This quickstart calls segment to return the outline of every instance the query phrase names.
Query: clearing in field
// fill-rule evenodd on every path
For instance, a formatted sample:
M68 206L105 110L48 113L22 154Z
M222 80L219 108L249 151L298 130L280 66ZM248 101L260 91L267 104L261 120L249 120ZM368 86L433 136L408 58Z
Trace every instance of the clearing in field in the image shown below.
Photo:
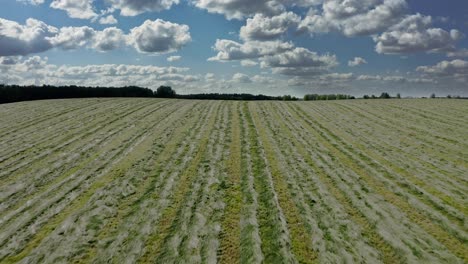
M127 263L460 263L468 263L467 193L468 187L468 102L460 100L359 100L324 102L244 102L138 99L79 99L29 102L0 105L0 263L102 263L106 262Z

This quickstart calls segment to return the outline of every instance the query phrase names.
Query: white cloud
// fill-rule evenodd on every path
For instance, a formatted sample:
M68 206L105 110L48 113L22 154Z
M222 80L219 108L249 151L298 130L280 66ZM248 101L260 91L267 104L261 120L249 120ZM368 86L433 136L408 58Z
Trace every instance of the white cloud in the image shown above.
M235 19L241 20L258 14L262 14L268 17L278 15L293 7L306 8L322 4L325 0L189 0L197 7L209 11L207 12L224 15L228 20Z
M19 58L15 56L10 56L12 57L0 57L0 65L14 65L18 63L19 62Z
M319 5L323 3L325 1L323 0L282 0L282 3L286 5L289 5L303 7L309 7Z
M458 59L450 61L442 61L435 65L431 66L419 66L416 70L423 73L431 75L443 76L447 77L448 76L457 77L468 76L468 61Z
M186 25L181 25L161 20L152 21L148 20L140 26L132 29L130 34L126 35L119 29L115 27L106 28L101 31L97 31L92 28L86 26L80 27L63 27L59 29L48 25L41 21L33 19L28 19L25 25L21 25L16 22L3 19L0 18L0 56L7 56L24 55L43 52L53 48L59 48L63 50L72 50L84 47L93 48L99 51L107 51L116 49L124 45L133 45L139 52L152 53L165 53L175 51L179 49L191 40L190 34Z
M207 73L204 78L205 78L205 81L211 82L215 80L215 74L213 73Z
M252 81L250 77L248 75L240 73L237 73L233 75L232 80L233 82L240 83L251 83Z
M462 34L456 30L451 30L449 32L439 28L430 28L433 19L429 16L424 16L420 14L416 14L407 17L397 24L393 26L386 32L373 38L376 43L376 50L378 53L393 54L398 54L416 52L437 52L453 50L455 46L455 42L461 38Z
M207 59L210 61L224 61L241 60L258 58L264 56L277 54L285 51L290 50L294 47L292 43L283 42L279 41L263 41L265 42L252 41L246 42L242 44L231 40L217 39L214 47L213 47L215 51L218 51L218 54L214 57Z
M141 14L145 12L157 12L170 9L174 5L179 3L179 0L107 0L107 2L111 4L112 8L121 10L121 15L126 16L135 16Z
M171 56L167 58L168 63L169 62L173 62L178 61L183 57L179 56Z
M16 0L17 2L26 3L24 4L38 5L42 4L46 1L44 0Z
M180 74L164 74L157 78L157 80L164 81L172 81L187 82L185 83L191 82L195 82L200 80L199 76Z
M353 67L365 64L367 64L367 61L364 59L360 57L356 57L352 60L348 61L348 66Z
M25 59L15 57L11 57L7 59L0 59L1 63L0 64L0 83L11 84L42 84L38 80L42 80L45 84L46 72L55 70L47 64L47 57L42 58L38 56L33 56Z
M45 38L55 36L58 32L57 28L48 25L41 21L31 18L27 19L25 25L21 25L16 22L0 18L0 56L24 55L41 52L51 49L54 46Z
M327 72L332 68L337 66L338 63L335 55L319 55L315 52L310 51L304 48L294 48L296 49L262 58L261 68L272 68L273 73L295 76L302 76L306 75L310 76L323 74Z
M94 29L89 27L85 26L83 27L65 27L61 28L59 32L56 36L47 38L54 47L58 47L67 50L71 50L86 46L94 37L96 33Z
M308 14L300 24L299 29L303 31L307 31L311 33L318 33L334 31L339 31L347 36L366 35L374 34L385 30L389 27L398 22L405 13L407 9L407 5L405 0L364 0L360 1L352 0L332 0L324 2L322 8L324 12L320 13L314 9L311 9Z
M101 86L116 86L135 85L154 88L158 86L162 83L170 83L179 86L198 81L200 77L188 74L189 68L169 67L162 67L142 65L105 64L99 65L73 66L64 65L60 66L47 63L47 58L42 58L38 56L33 56L19 61L15 61L15 63L6 63L0 64L0 81L7 83L28 84L34 83L39 84L46 83L54 85L78 85Z
M364 35L368 35L376 33L387 28L401 19L401 17L405 12L407 10L407 6L405 0L385 0L382 4L378 5L374 8L364 13L353 16L345 20L342 27L343 33L348 36Z
M268 17L261 14L257 14L252 18L247 19L245 26L241 27L240 32L240 36L244 41L253 40L258 40L263 41L268 40L272 40L279 37L287 31L289 27L296 26L300 21L300 17L292 12L285 12L277 16Z
M84 19L91 19L97 17L97 14L94 12L92 2L93 4L93 0L53 0L49 7L56 9L58 9L66 11L69 17L73 18Z
M256 75L252 77L251 80L256 83L267 84L273 84L277 82L279 80L274 79L270 77L260 75Z
M125 43L125 36L122 30L114 27L106 28L102 31L95 31L94 29L84 26L86 27L63 27L56 36L48 38L48 39L53 46L59 48L66 50L72 50L84 47L91 47L99 51L110 51L118 48Z
M429 78L410 77L398 76L391 76L371 75L361 75L356 78L356 80L361 81L377 81L383 83L422 83L420 84L429 83L435 83L437 82L433 79Z
M464 48L464 49L455 50L447 53L447 56L450 57L468 57L468 49Z
M252 67L258 65L258 62L257 62L253 60L248 60L249 59L245 60L241 60L240 64L245 67Z
M362 81L375 81L382 80L382 77L379 75L361 75L357 77L357 80Z
M271 15L278 14L284 11L284 6L277 0L192 0L195 5L199 8L204 9L211 13L221 14L225 15L227 19L242 19L251 15L259 13L267 15Z
M330 88L345 87L349 88L349 85L351 81L355 80L354 74L350 73L327 73L310 78L306 76L295 76L289 79L288 80L288 85L292 86L313 87L317 87L329 89ZM320 93L326 93L328 92L333 93L330 91L325 90Z
M177 51L191 41L191 37L189 31L189 26L168 22L160 19L154 20L156 21L146 20L141 26L131 29L129 36L131 42L138 51L144 53L165 53Z
M329 73L331 74L326 74L319 77L322 80L326 80L343 81L348 81L354 79L354 77L353 73Z
M99 23L102 24L117 24L118 22L113 15L109 15L105 17L102 17L99 19Z
M93 48L97 49L99 51L108 51L113 50L118 48L125 43L126 39L126 38L123 32L119 29L115 27L111 27L103 30L104 31L99 31L95 34L93 42Z

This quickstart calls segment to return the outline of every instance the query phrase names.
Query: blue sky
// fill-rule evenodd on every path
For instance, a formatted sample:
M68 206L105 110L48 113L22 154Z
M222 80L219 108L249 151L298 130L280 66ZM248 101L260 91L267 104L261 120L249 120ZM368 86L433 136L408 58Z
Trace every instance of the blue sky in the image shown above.
M427 96L432 93L443 95L451 94L468 95L468 2L463 0L439 1L407 0L138 0L2 0L0 11L0 83L19 84L66 84L106 86L138 85L155 89L160 85L170 85L180 93L215 92L238 92L261 93L273 95L290 94L300 96L306 93L344 93L358 95L385 92L410 96Z

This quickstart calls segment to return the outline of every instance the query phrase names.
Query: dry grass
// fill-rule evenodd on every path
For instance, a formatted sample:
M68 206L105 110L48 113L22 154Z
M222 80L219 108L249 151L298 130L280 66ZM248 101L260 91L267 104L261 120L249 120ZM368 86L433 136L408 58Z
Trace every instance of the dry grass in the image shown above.
M0 105L0 262L83 263L103 262L154 263L336 263L340 262L395 263L466 263L468 259L467 197L468 145L468 102L460 100L361 100L325 102L243 102L131 99L81 99L75 100L39 101Z

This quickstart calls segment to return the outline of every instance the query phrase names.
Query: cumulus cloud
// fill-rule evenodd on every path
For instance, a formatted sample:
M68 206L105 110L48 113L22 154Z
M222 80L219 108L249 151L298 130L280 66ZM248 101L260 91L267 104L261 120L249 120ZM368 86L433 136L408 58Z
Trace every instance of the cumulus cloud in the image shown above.
M462 33L457 30L446 31L439 28L431 28L432 18L429 16L424 16L420 14L415 14L404 18L401 22L393 26L387 31L380 35L373 38L376 43L376 51L379 53L392 54L396 54L416 52L437 52L454 50L456 41L462 37Z
M251 80L256 83L267 84L273 84L278 81L277 80L270 77L260 75L256 75L252 77Z
M353 73L329 73L331 74L326 74L319 77L320 79L325 80L345 81L348 81L353 79L354 77Z
M348 66L353 67L365 64L367 64L367 61L364 59L360 57L356 57L352 60L348 61Z
M89 43L94 37L96 33L94 29L89 27L86 26L82 27L65 27L61 28L56 36L52 37L46 37L54 47L58 47L67 50L71 50L83 47Z
M38 5L43 4L45 0L17 0L17 2L26 3L24 4Z
M325 1L322 7L322 13L318 13L317 9L311 9L307 15L300 24L299 29L303 31L307 31L311 33L318 33L334 31L339 31L348 36L369 35L377 33L385 30L400 20L407 10L407 5L405 0L366 0L362 1L352 0L332 0Z
M144 53L165 53L177 51L191 41L191 37L189 31L189 26L168 22L160 19L154 20L156 21L147 20L140 26L132 29L129 35L131 42L138 51Z
M292 43L277 41L265 41L261 42L255 41L251 41L243 43L239 43L231 40L217 39L213 49L219 53L216 56L208 59L210 61L226 61L239 60L252 59L261 57L269 55L277 54L294 48L294 45Z
M168 63L169 62L173 62L178 61L183 57L179 56L171 56L167 58Z
M0 65L14 65L18 63L19 59L19 58L15 56L10 56L12 57L0 57Z
M464 49L455 50L447 53L447 57L468 57L468 49L464 48Z
M313 8L310 9L308 15L299 23L298 30L302 32L317 33L336 31L340 32L347 36L353 36L372 35L373 39L376 43L376 50L378 53L391 54L397 54L417 52L436 52L453 50L455 46L455 42L461 38L463 34L457 30L453 30L447 31L440 28L431 28L432 20L431 16L424 16L420 14L408 15L407 13L409 9L405 0L365 0L361 1L353 0L330 0L323 3L321 10Z
M200 78L198 76L181 74L165 74L157 78L158 80L163 81L176 81L188 83L193 82L199 81Z
M450 76L457 77L468 76L468 61L458 59L450 61L442 61L432 66L419 66L416 70L425 74L441 76L445 77Z
M16 22L0 18L0 56L24 55L42 52L51 49L53 46L47 38L55 36L58 32L57 28L48 25L41 21L31 18L27 19L25 25L21 25Z
M314 76L313 78L309 78L306 76L295 76L289 79L288 80L288 85L293 86L300 86L321 87L334 88L338 87L342 87L348 84L355 79L354 75L351 73L328 73L323 75Z
M207 10L209 12L224 15L228 20L235 19L240 20L246 18L251 17L257 14L261 14L269 17L281 14L287 10L295 7L308 8L322 4L325 0L190 0L196 7Z
M28 19L25 25L21 25L16 22L3 19L0 18L0 56L9 56L24 55L43 52L53 48L59 48L65 50L72 50L84 47L93 48L99 51L108 51L116 49L124 45L133 45L139 52L150 53L165 53L175 51L179 49L191 40L190 34L186 25L181 25L161 20L152 21L148 20L140 26L132 29L130 34L126 35L123 31L115 27L106 28L102 31L98 31L86 26L80 27L63 27L59 29L48 25L41 21L33 19Z
M193 0L194 5L199 8L204 9L211 13L215 13L224 15L228 19L242 19L251 15L261 13L269 16L281 13L285 9L283 5L277 0Z
M303 7L309 7L319 5L323 3L325 1L323 0L282 0L283 4L287 5Z
M257 14L252 18L247 19L245 26L241 27L240 32L240 36L244 41L253 40L260 40L258 41L272 40L279 37L287 31L289 27L296 26L300 21L300 17L292 12L285 12L277 16L269 17L262 14Z
M215 74L213 73L207 73L206 75L205 73L204 79L205 77L205 81L211 82L215 80Z
M47 64L47 57L42 58L38 56L33 56L28 58L12 57L4 58L0 58L0 83L4 83L9 84L9 83L22 84L41 84L36 80L46 78L46 72L54 70Z
M152 12L156 11L157 12L170 9L172 6L179 3L179 0L107 0L108 3L111 4L112 8L118 9L122 12L119 13L124 16L135 16L141 14L145 12Z
M0 69L3 73L0 74L0 80L10 84L9 80L19 84L43 83L63 85L69 85L73 84L78 85L103 86L114 86L137 85L147 87L156 87L163 83L170 83L180 85L197 81L201 78L200 77L188 74L189 68L171 67L161 67L146 65L103 64L99 65L73 66L65 65L59 66L48 63L47 58L42 58L38 56L31 57L22 59L21 61L17 60L11 63L4 63L5 59L1 59Z
M295 49L263 58L261 64L262 68L272 68L274 73L295 76L302 76L306 75L311 76L326 73L329 69L338 65L338 63L335 55L319 55L316 53L304 48L295 48Z
M116 18L112 15L107 15L109 16L102 17L99 19L99 23L102 24L117 24L118 22Z
M97 17L97 14L94 12L92 2L93 4L93 0L53 0L50 6L51 8L63 10L67 12L68 16L72 18L85 19L91 19Z
M28 71L36 69L42 69L46 67L47 66L48 58L46 57L40 58L42 57L37 56L33 56L26 59L20 64L17 65L22 66L24 66L24 71Z
M240 83L251 83L252 81L250 77L248 75L240 73L237 73L233 75L232 80L233 82Z
M258 62L257 62L253 60L248 60L249 59L245 60L241 60L240 64L245 67L252 67L258 65Z
M422 78L416 77L410 78L412 77L398 76L392 76L372 75L359 75L356 79L356 80L361 81L377 81L381 82L400 83L406 83L404 82L411 83L435 83L437 82L433 79L429 78Z
M93 43L93 47L99 51L108 51L113 50L118 48L125 43L126 39L125 35L124 35L123 31L115 27L110 27L96 33L94 37Z
M375 81L382 80L382 77L379 75L361 75L357 77L357 80L364 81Z
M100 51L110 51L118 48L125 43L125 36L121 29L113 27L107 28L102 31L95 31L94 29L84 26L86 27L63 27L56 36L47 38L54 47L63 49L64 50L72 50L84 47L90 47Z

